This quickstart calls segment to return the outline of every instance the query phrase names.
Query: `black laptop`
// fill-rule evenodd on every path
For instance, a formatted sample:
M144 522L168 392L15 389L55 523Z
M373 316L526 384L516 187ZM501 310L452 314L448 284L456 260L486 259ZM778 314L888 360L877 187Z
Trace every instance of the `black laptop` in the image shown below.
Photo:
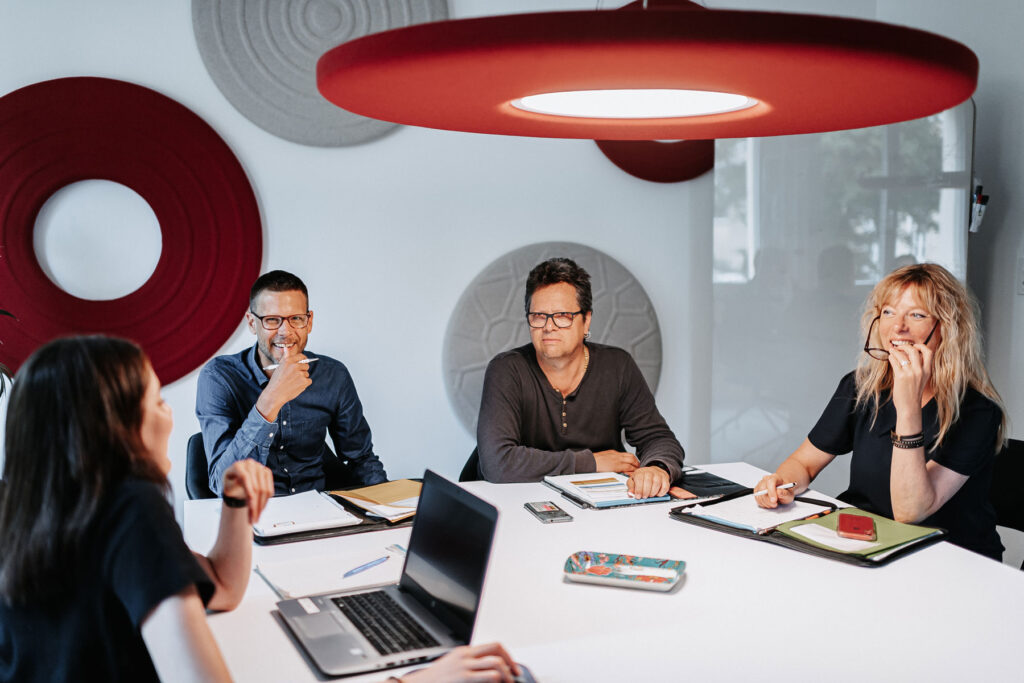
M277 602L281 616L319 669L327 675L347 675L407 665L437 658L451 649L470 642L494 536L498 513L494 507L427 469L400 582L380 589L327 594Z

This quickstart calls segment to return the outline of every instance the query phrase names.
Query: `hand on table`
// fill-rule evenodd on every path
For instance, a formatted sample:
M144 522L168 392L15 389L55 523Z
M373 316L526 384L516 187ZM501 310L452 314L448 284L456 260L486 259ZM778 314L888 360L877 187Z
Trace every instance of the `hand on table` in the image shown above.
M794 488L786 489L775 488L785 483L782 477L775 473L772 473L762 478L754 488L754 493L763 490L767 490L766 494L758 495L754 495L754 499L760 507L769 508L775 508L780 504L787 504L792 503L796 495Z
M602 472L619 472L628 474L631 473L639 467L639 461L635 455L631 453L612 450L607 450L594 453L595 463L596 464L595 471Z
M479 645L457 647L436 661L428 667L401 677L402 683L432 683L493 682L512 683L514 676L520 673L519 668L499 642Z
M649 466L636 468L629 477L628 488L635 498L641 499L651 497L664 496L667 492L671 483L667 472L658 466Z
M247 501L247 506L249 523L253 524L257 522L268 501L274 494L274 485L272 471L255 460L247 458L232 464L224 473L222 489L224 497L238 498Z

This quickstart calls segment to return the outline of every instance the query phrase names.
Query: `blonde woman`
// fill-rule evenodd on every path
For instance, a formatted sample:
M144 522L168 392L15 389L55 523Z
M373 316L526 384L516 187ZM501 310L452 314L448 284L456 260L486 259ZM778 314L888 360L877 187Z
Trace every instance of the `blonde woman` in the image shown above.
M922 264L898 268L879 282L869 297L861 320L866 339L863 356L856 370L843 378L820 419L799 448L754 488L767 493L754 497L763 508L791 502L837 456L852 451L850 486L840 497L846 503L899 521L946 528L950 542L999 560L1003 549L995 529L996 515L989 502L993 459L1003 444L1006 430L1003 405L982 363L979 330L973 302L964 285L940 265ZM793 489L776 488L787 482L796 482Z

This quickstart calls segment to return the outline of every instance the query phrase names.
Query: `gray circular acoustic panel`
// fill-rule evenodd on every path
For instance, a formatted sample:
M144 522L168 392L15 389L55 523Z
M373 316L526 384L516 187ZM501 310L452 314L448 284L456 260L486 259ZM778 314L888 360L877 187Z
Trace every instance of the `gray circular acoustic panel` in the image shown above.
M547 242L530 245L508 253L488 265L468 286L460 298L448 323L443 348L443 373L449 399L462 424L475 435L484 376L488 362L500 352L528 343L530 339L525 319L524 299L526 278L532 268L547 258L566 257L573 259L591 275L593 295L592 341L624 348L632 354L652 391L656 390L661 370L662 354L660 331L654 307L639 282L624 266L603 252L580 244L560 242Z
M316 85L316 61L329 49L365 34L448 18L447 0L192 0L193 27L200 54L214 82L231 104L256 125L279 137L302 144L326 147L352 145L375 139L393 130L397 125L356 115L333 105L321 96Z

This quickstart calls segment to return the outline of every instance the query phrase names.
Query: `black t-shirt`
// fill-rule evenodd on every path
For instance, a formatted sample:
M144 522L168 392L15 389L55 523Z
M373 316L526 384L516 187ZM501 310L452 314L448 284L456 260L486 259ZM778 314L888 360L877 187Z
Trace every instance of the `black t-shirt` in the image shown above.
M205 605L215 591L212 582L186 546L170 505L155 484L129 479L114 491L87 535L81 556L67 564L67 571L75 573L73 587L65 596L43 604L9 605L0 599L0 681L73 681L77 680L130 681L159 680L139 630L141 622L155 606L194 583Z
M922 419L926 458L969 478L962 486L936 513L919 523L925 526L941 527L949 532L948 541L999 560L1004 550L996 530L996 515L989 499L997 435L1002 416L1001 410L995 403L973 389L968 389L961 405L959 418L948 430L941 446L931 451L939 429L937 404L933 398L922 408ZM896 411L887 391L882 393L876 420L871 405L856 409L856 386L853 372L843 378L821 417L807 437L813 446L834 456L853 451L849 489L839 497L853 506L892 518L890 479L892 451L890 432L896 425Z

